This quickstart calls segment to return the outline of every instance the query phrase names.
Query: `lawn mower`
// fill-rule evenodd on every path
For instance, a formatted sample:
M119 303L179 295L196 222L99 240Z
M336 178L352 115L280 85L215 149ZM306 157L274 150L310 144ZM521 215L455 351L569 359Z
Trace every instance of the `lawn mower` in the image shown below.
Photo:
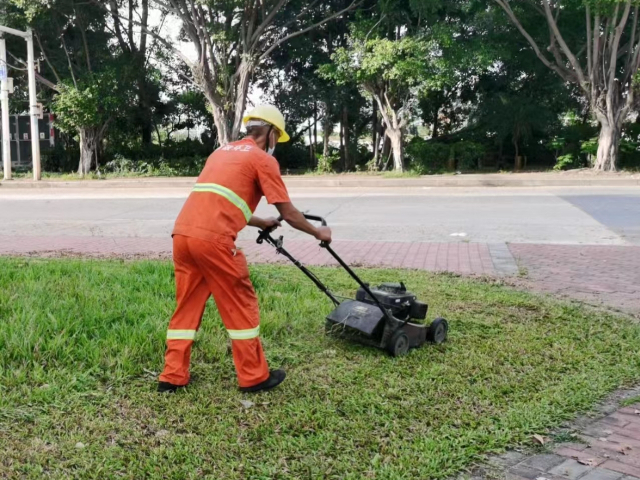
M361 279L337 254L327 242L321 242L320 246L329 252L359 285L355 299L343 299L332 292L320 281L316 275L291 255L283 246L283 236L276 239L271 236L273 229L260 231L256 243L261 244L265 241L274 247L277 253L286 257L308 277L333 303L336 308L326 317L326 328L328 333L345 336L362 343L386 350L393 356L401 356L407 354L410 348L420 347L426 342L441 344L446 340L448 332L448 322L442 318L437 318L429 325L418 322L426 319L428 305L417 300L416 295L407 290L403 283L384 283L376 287L372 287ZM320 222L324 226L328 225L322 217L304 214L307 220Z

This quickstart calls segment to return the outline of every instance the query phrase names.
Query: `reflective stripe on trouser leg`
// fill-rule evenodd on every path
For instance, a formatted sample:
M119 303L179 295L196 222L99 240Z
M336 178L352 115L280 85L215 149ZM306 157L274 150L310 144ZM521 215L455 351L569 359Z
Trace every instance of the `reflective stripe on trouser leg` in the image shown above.
M195 340L196 330L173 330L169 329L167 332L167 340L191 340L191 341Z
M227 330L228 333L231 340L247 340L255 338L259 336L260 326L251 329L239 330Z

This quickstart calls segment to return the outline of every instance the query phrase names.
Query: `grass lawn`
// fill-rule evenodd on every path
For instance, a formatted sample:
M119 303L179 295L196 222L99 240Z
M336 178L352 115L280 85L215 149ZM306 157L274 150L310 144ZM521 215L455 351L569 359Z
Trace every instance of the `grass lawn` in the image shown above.
M532 433L541 433L589 407L618 386L640 380L640 329L623 318L604 315L486 283L427 273L372 270L364 273L369 282L401 279L431 305L429 319L441 314L450 320L449 342L439 347L427 346L395 360L378 350L352 344L324 335L324 319L331 305L296 269L279 266L255 266L251 273L262 303L264 349L272 366L284 366L290 375L282 387L269 394L249 397L238 393L226 336L214 307L208 309L194 350L192 386L176 395L160 396L153 391L162 360L166 325L174 304L171 264L162 262L0 259L0 478L263 479L323 478L330 479L443 479L487 455L526 440ZM342 294L353 293L354 285L340 270L322 269L319 273ZM247 409L240 401L246 398L256 403Z

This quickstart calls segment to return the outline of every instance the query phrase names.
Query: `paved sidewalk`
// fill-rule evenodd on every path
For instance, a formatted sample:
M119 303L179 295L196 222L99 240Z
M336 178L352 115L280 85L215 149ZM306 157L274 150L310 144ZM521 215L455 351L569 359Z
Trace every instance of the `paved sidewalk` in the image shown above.
M469 275L513 275L518 271L514 260L505 244L459 243L423 243L335 241L332 248L348 263L355 266L372 266L406 268L433 271L445 271ZM106 257L117 256L134 257L143 256L168 259L171 255L172 243L170 238L112 237L86 237L58 236L52 237L0 236L0 255L84 255ZM337 265L336 261L313 240L285 240L284 247L303 263L310 265ZM289 262L286 258L276 254L274 248L266 244L259 245L254 241L238 241L250 263L272 263Z
M522 244L449 242L445 243L357 241L334 241L333 247L346 262L355 266L404 268L469 275L503 276L514 278L518 285L535 291L554 294L596 305L607 306L640 317L640 246L603 246ZM35 236L0 236L0 255L26 255L45 256L78 255L101 257L136 257L171 258L172 238L166 237ZM313 240L285 239L284 247L303 263L310 265L337 265L336 261ZM259 245L253 240L240 240L237 245L243 249L250 263L289 263L286 258L276 255L275 250L267 244Z
M575 442L556 445L551 452L530 456L512 451L490 461L489 465L503 471L502 478L509 480L640 480L640 402L610 413L599 419L585 424ZM474 474L473 479L487 478L488 474L482 468Z
M604 305L640 316L640 246L606 246L510 244L509 249L526 277L523 283L526 288L542 292L555 294L597 305Z
M470 174L451 175L453 174L429 175L418 177L386 177L382 175L352 174L322 175L285 175L284 180L289 188L349 187L353 188L368 187L384 188L389 187L512 187L579 186L640 186L640 174L624 172L595 172L589 169L579 171ZM190 187L196 182L196 177L140 177L93 180L66 180L46 179L36 182L30 179L17 179L9 181L0 181L0 190L35 188L39 189L112 188L163 188Z

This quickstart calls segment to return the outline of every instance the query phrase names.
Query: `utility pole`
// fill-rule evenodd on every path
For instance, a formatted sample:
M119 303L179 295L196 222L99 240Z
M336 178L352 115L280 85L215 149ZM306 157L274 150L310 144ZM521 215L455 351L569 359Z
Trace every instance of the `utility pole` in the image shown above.
M41 180L41 161L40 152L39 123L40 110L37 103L34 56L33 37L33 33L30 27L25 38L27 44L28 66L29 101L30 105L31 125L32 160L33 166L33 179L37 181Z
M0 36L3 32L24 38L27 44L28 70L28 78L30 113L32 153L33 173L33 178L37 181L41 180L41 167L40 148L39 127L38 123L40 112L37 102L35 75L35 67L33 43L33 33L30 28L25 32L7 27L0 26ZM2 101L3 147L8 139L8 92L6 79L2 81ZM5 152L8 151L10 155L10 146L9 148L3 148L3 160L6 162ZM3 64L6 70L6 48L1 49L5 54ZM5 129L5 96L6 98L6 129L7 135L4 135ZM7 167L5 162L5 177L6 179L7 171ZM9 174L10 176L10 157L9 155ZM4 39L1 44L4 48Z
M12 180L11 150L11 145L9 121L8 84L8 70L6 60L6 43L2 32L0 32L0 103L2 131L2 150L3 170L4 180Z

